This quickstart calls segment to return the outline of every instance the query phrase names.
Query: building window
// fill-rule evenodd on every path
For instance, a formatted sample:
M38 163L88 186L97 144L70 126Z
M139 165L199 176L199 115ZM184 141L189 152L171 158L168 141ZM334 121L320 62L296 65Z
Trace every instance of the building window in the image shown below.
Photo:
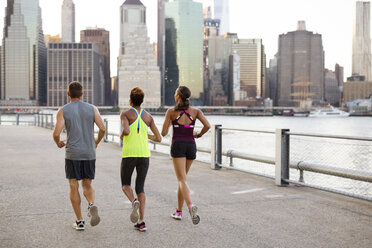
M126 8L124 11L124 22L127 23L128 21L128 11Z

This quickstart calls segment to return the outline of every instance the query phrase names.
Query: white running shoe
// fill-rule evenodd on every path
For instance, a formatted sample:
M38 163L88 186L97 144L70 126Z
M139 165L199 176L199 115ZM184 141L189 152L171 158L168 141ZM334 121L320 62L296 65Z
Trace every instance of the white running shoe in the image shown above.
M197 216L197 213L198 207L194 205L193 205L190 210L190 216L191 214L193 224L196 225L200 222L200 218L198 214Z
M132 204L132 211L130 215L130 219L132 223L136 223L138 220L138 210L140 206L140 203L136 198Z
M90 224L91 226L95 226L99 224L100 220L100 218L98 214L98 210L97 206L93 206L95 205L88 207L88 216L90 219Z
M182 211L178 211L177 208L174 213L171 215L174 219L178 220L182 220Z
M73 228L78 231L84 231L85 229L85 222L84 220L82 221L75 221L75 223L73 223L72 228Z

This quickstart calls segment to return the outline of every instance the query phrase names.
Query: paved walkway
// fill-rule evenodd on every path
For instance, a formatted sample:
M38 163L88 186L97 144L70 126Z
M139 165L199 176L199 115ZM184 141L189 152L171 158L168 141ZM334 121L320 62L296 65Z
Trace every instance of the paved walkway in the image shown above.
M145 233L137 232L129 220L130 205L121 191L119 174L120 156L120 148L117 144L107 143L100 145L97 154L97 169L94 184L96 191L96 203L99 208L102 221L96 228L88 226L84 232L77 232L71 228L74 218L68 195L68 184L64 177L64 150L57 149L52 139L51 130L34 127L0 126L0 247L184 247L350 247L372 247L372 203L302 187L292 186L283 188L275 186L272 180L234 171L224 170L214 171L206 164L196 162L190 171L189 184L193 192L192 199L199 206L201 221L197 226L192 225L190 217L186 216L182 221L174 221L170 216L176 204L176 191L177 183L169 156L153 153L145 189L148 197L146 222L149 230ZM85 216L87 203L84 199L83 206Z

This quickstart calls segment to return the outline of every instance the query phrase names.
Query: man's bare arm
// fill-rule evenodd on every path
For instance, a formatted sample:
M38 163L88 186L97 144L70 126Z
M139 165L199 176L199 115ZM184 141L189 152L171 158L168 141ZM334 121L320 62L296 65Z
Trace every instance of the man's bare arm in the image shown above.
M106 129L104 123L100 114L97 107L94 106L94 120L99 129L98 136L95 141L97 147L100 142L104 136Z
M59 148L61 148L65 146L65 142L64 141L60 141L60 135L64 126L65 122L63 117L63 113L62 109L59 109L56 116L56 124L54 128L53 134L53 138L56 144Z

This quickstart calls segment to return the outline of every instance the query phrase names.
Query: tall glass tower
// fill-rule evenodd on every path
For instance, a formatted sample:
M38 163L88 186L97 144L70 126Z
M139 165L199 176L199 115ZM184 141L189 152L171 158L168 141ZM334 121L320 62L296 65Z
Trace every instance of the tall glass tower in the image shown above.
M75 42L75 6L72 0L64 0L62 6L62 34L62 42Z
M174 92L167 91L168 88L174 88L175 84L189 87L192 93L191 99L194 103L202 104L203 82L203 9L202 4L189 0L176 0L165 4L166 28L165 57L165 65L166 105L174 104ZM171 64L167 62L175 60L176 64ZM178 79L173 77L178 75ZM168 38L172 38L169 42ZM175 58L170 57L175 56Z
M42 28L41 11L38 0L7 0L6 14L5 19L1 64L2 73L1 88L1 100L7 100L9 105L38 104L46 104L46 50ZM27 84L28 88L25 92L24 86ZM28 49L24 48L26 43L28 43ZM24 66L25 62L28 66L27 70ZM9 90L16 87L17 91ZM17 72L13 71L17 67ZM27 90L28 94L24 94ZM30 100L34 100L31 104Z
M219 19L220 21L220 34L222 35L230 31L229 9L229 0L214 0L214 19Z
M371 48L370 25L370 2L362 1L357 1L356 6L353 27L353 39L352 68L352 73L365 76L366 81L372 81L371 62Z

